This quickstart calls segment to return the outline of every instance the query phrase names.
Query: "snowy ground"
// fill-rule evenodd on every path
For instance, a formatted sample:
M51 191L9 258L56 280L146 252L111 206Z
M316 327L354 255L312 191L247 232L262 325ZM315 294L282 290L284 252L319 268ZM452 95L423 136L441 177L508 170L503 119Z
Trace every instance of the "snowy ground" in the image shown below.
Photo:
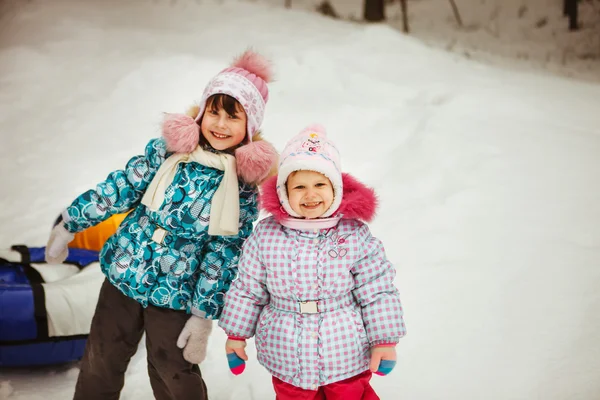
M572 32L568 31L568 19L562 15L563 0L454 0L459 10L463 26L459 27L452 11L450 0L407 0L410 35L419 39L430 46L453 52L467 58L495 65L532 71L548 73L596 82L600 82L600 0L581 0L579 6L580 30ZM335 11L342 19L361 21L363 14L363 0L329 0ZM393 0L386 8L387 24L402 31L402 16L398 0ZM324 0L291 0L293 9L313 10ZM282 8L285 0L259 0Z
M206 81L249 44L272 57L278 77L272 88L263 131L280 150L287 139L308 123L316 120L327 126L342 151L345 169L377 188L382 206L372 231L385 242L388 255L397 266L408 331L398 347L399 364L391 376L372 380L382 399L592 400L600 394L599 306L600 264L600 130L600 84L488 66L427 46L384 25L368 26L334 21L314 14L233 1L135 1L29 0L17 11L6 12L0 21L0 188L0 244L44 245L51 223L60 209L143 149L146 142L157 134L162 111L180 112L199 97ZM273 399L269 375L252 359L245 373L235 378L229 373L223 353L224 336L216 328L203 372L213 400ZM78 370L75 364L53 368L0 370L0 400L70 399ZM152 398L145 367L145 350L142 346L130 365L122 398L127 400Z
M572 32L568 30L568 19L562 13L563 0L455 0L459 8L464 27L458 29L448 0L409 0L413 35L431 45L449 50L473 59L492 64L533 71L544 70L549 73L591 81L600 82L600 0L583 0L579 2L579 16L580 30ZM400 25L398 6L394 5L396 11L388 14L395 19L391 23L396 26Z

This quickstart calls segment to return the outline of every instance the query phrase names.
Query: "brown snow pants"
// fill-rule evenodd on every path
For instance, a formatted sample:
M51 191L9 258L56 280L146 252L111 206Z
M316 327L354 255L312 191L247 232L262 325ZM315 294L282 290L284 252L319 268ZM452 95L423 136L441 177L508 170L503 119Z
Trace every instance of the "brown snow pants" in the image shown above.
M189 316L185 312L151 306L144 308L136 301L124 295L106 279L102 286L81 365L74 396L74 400L109 400L118 399L124 384L125 373L130 360L135 353L145 330L146 337L148 373L155 398L161 400L208 400L207 391L198 366L183 359L182 350L176 346L177 339Z

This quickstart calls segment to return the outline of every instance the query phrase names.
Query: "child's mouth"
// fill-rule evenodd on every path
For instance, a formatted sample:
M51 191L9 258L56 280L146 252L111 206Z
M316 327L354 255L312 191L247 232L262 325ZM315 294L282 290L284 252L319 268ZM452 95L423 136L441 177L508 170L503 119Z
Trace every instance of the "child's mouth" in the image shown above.
M210 131L213 136L218 139L226 139L230 137L227 135L222 134L212 131Z
M309 209L314 209L318 208L321 204L322 202L318 201L320 202L313 202L301 203L302 207Z

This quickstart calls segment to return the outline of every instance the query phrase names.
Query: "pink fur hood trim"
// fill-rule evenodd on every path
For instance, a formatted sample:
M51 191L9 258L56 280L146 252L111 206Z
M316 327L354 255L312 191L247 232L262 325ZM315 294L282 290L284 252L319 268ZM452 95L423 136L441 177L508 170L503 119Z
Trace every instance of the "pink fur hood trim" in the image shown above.
M348 173L342 173L343 189L343 196L341 204L334 215L341 215L345 219L357 219L365 222L369 222L374 218L378 204L377 196L372 188L366 186ZM261 192L259 200L260 207L274 216L278 222L290 217L284 210L277 195L277 175L265 181L261 186Z

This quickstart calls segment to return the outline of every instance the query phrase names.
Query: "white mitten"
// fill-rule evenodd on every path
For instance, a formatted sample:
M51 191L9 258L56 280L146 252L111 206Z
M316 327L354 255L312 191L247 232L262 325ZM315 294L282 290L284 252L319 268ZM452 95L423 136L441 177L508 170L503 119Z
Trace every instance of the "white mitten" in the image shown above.
M211 320L202 318L195 315L191 315L180 334L177 341L177 345L180 349L184 349L183 352L184 359L193 364L199 364L205 359L207 347L208 339L212 329L213 320Z
M74 239L74 234L70 233L60 222L52 230L47 244L45 250L45 259L47 263L56 264L62 263L68 257L68 244Z

